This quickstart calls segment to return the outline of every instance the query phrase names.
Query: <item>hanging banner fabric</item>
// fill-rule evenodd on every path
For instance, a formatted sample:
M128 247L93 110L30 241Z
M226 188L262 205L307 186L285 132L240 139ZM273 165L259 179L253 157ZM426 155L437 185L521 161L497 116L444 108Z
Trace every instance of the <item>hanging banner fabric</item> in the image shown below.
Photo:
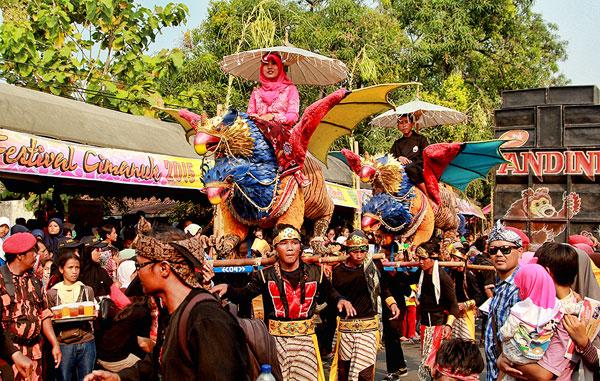
M202 188L203 164L203 160L124 150L96 147L44 138L0 128L0 171L22 174L119 183L176 188Z

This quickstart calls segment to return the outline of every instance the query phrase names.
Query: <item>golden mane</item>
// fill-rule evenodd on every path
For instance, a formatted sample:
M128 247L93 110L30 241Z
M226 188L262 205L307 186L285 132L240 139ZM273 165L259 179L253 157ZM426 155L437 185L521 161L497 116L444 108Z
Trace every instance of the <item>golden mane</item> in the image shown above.
M254 146L254 140L250 134L250 129L246 121L239 117L229 126L223 126L221 117L215 117L198 126L198 132L205 133L219 138L220 140L215 150L215 153L227 156L244 157L248 157L252 155Z
M374 165L377 170L377 174L373 181L375 187L379 187L384 189L386 193L395 194L399 189L402 181L404 170L400 163L392 155L387 154L387 164L382 164L377 160L385 156L382 154L378 154L371 160L376 164Z

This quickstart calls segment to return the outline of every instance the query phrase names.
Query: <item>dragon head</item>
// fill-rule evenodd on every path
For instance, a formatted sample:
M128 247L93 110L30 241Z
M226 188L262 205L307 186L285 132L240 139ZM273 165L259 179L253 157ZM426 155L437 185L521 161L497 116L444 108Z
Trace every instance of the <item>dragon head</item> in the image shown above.
M381 217L378 215L370 213L363 213L361 220L361 228L363 231L368 233L378 231L381 226Z
M245 115L232 110L223 116L216 116L212 118L208 118L206 114L198 115L187 110L179 110L179 117L187 121L193 128L195 132L194 141L194 148L197 153L202 156L212 152L219 156L224 156L247 157L252 155L254 144L254 139L251 132L251 122Z
M234 158L226 158L217 162L214 167L210 168L204 175L203 180L205 186L201 191L206 194L211 204L216 205L225 202L231 194L237 181L239 181L248 170L249 164L244 160L238 160Z
M413 217L410 212L410 205L412 198L412 192L405 197L400 198L388 193L379 193L370 198L363 206L363 210L361 222L361 228L367 232L375 232L381 230L387 233L397 234L401 232L409 226Z
M232 183L228 181L227 182L206 184L208 185L201 191L206 194L208 198L210 203L214 205L217 205L225 201L228 197L231 191L232 187Z
M407 184L407 179L405 175L404 167L391 155L381 155L371 156L367 153L363 158L349 150L343 148L342 152L352 170L358 175L362 182L371 183L375 193L379 193L383 192L393 194L401 191Z
M229 209L239 218L246 221L257 221L267 216L278 186L277 165L275 161L268 162L256 161L252 158L238 158L230 156L216 158L214 166L205 173L203 179L205 186L203 190L212 204L226 203Z

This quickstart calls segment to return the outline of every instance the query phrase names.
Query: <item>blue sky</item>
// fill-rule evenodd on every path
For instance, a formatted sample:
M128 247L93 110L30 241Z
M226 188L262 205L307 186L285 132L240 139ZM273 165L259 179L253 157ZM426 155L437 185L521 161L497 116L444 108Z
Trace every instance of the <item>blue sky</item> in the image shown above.
M569 58L564 62L560 63L560 70L576 85L587 85L594 84L600 87L600 30L598 22L600 18L600 0L538 0L534 6L535 11L542 14L545 20L558 25L558 32L562 40L568 41L567 53ZM186 25L175 28L169 28L160 36L155 45L156 50L166 47L175 47L179 45L184 32L188 29L198 26L207 15L208 0L177 0L186 4L189 8L190 14ZM155 5L165 5L173 0L140 0L140 3L147 7Z

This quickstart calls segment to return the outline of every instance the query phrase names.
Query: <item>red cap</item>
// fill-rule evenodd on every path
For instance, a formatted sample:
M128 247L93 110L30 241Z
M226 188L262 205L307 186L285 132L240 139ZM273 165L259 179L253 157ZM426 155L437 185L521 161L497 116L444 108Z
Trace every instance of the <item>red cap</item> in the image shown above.
M6 254L20 254L25 253L35 247L37 240L32 234L27 232L17 233L7 238L3 243L2 248Z
M572 235L568 237L568 243L571 245L580 244L582 243L588 245L593 248L594 244L594 243L590 238L583 235Z
M521 230L517 228L510 226L505 226L505 229L508 230L512 231L519 235L519 236L521 239L523 248L527 249L530 243L530 240L525 233Z

